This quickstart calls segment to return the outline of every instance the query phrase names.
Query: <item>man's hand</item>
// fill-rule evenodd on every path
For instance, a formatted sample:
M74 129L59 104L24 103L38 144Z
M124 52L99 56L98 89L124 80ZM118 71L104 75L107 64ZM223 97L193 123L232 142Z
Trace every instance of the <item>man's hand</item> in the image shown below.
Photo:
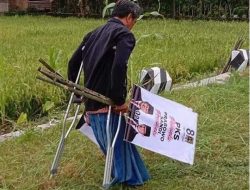
M118 113L123 112L121 113L126 113L128 111L128 107L127 103L125 103L119 106L115 106L113 109L114 112Z

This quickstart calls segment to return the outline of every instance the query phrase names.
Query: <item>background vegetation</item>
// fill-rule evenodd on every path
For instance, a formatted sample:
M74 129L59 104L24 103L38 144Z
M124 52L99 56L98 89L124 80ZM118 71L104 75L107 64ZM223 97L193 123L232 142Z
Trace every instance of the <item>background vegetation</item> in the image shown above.
M33 119L42 115L44 105L64 105L65 97L65 92L57 88L49 86L39 81L35 78L38 73L37 69L39 65L38 60L41 57L45 59L54 67L66 77L67 62L82 39L85 34L101 24L105 23L105 20L101 20L69 18L65 19L42 16L43 17L30 17L26 16L22 17L17 16L15 17L0 17L0 82L0 113L2 124L15 120L23 113L27 114L28 119ZM138 77L140 69L151 67L156 65L165 69L169 72L175 83L218 72L223 67L229 56L234 43L239 35L243 34L247 35L247 23L243 22L187 21L161 20L141 20L134 29L134 32L138 41L137 45L130 60L129 77L134 82L138 82ZM247 42L244 47L248 47Z
M194 166L189 166L143 149L140 149L152 178L146 185L138 188L142 190L177 189L193 189L197 190L206 189L248 189L249 124L248 91L248 72L242 77L235 74L227 84L177 91L170 93L166 92L161 95L190 107L199 115L195 162ZM48 111L51 105L65 105L67 93L59 89L36 80L39 57L44 58L66 77L67 62L84 35L90 30L104 23L105 20L82 19L72 18L31 17L27 16L23 17L16 16L14 17L0 17L0 110L1 120L0 129L7 123L16 121L22 113L26 113L29 120L33 119ZM175 83L194 79L218 73L225 63L238 36L243 34L247 37L248 23L240 22L153 20L143 20L138 22L133 31L137 39L137 45L129 62L129 72L130 80L134 82L138 81L138 74L141 69L158 65L169 71ZM74 189L97 190L101 187L105 161L99 150L89 141L81 136L77 131L73 131L69 137L58 175L53 179L49 180L49 170L58 142L61 129L60 125L42 133L31 126L32 122L24 125L27 133L15 140L6 141L0 144L0 189L7 190L17 189L21 190ZM129 189L117 185L111 189ZM248 40L243 47L248 48ZM57 118L62 118L59 113Z
M248 18L248 0L136 0L145 11L154 11L159 10L159 12L167 17L176 18L193 18L216 19L221 18L225 19L238 18ZM80 13L85 16L90 15L97 15L101 16L102 11L105 5L112 2L117 1L115 0L110 1L106 0L61 0L54 0L54 12L71 13Z

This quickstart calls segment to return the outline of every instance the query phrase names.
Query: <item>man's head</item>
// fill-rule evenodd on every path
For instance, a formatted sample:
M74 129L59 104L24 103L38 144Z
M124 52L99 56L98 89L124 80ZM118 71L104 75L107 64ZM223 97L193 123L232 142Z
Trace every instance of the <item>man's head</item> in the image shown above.
M119 18L128 29L131 30L136 22L137 18L140 16L141 10L141 9L138 4L133 1L127 0L118 0L115 5L114 9L112 13L112 17L116 17Z
M145 101L141 101L139 104L140 109L144 112L148 114L153 114L154 109L152 105Z
M151 127L148 126L144 124L141 124L137 126L137 129L139 133L145 136L149 137L150 135Z

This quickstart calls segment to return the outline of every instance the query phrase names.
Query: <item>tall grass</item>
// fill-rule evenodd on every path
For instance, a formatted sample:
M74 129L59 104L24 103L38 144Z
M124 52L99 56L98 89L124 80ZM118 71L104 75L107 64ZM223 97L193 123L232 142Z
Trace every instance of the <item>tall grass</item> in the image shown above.
M41 111L41 105L48 100L55 102L57 104L64 100L65 96L65 93L59 89L45 85L38 81L36 79L38 65L38 60L41 56L46 59L62 73L66 75L67 61L84 34L93 27L92 22L87 20L82 22L78 19L64 19L45 17L0 17L0 44L0 62L1 84L2 88L0 90L1 103L0 108L2 118L7 117L14 119L18 117L21 112L27 112L30 118L33 113L39 113L39 108ZM84 32L82 33L82 28Z
M38 61L40 57L44 58L48 61L66 77L67 62L85 34L100 25L105 23L105 20L100 20L72 18L57 18L42 16L33 17L31 16L14 16L12 17L0 17L0 106L0 112L1 120L7 119L16 120L22 112L27 113L30 119L42 113L42 105L47 101L51 101L58 105L65 101L65 92L57 88L49 86L36 80ZM149 37L141 39L138 43L131 58L130 63L129 75L132 80L136 81L139 72L142 68L154 66L160 66L169 71L170 74L175 82L179 82L185 80L189 80L197 76L204 75L215 72L222 68L230 53L232 47L238 36L248 31L248 24L244 22L225 22L205 21L141 20L133 30L137 39L148 34ZM247 43L244 47L248 47Z
M140 148L140 150L151 175L152 179L143 186L136 188L140 190L165 190L172 189L177 190L182 189L203 190L220 190L239 189L244 190L248 189L249 171L249 150L248 145L249 141L248 94L248 77L240 78L235 76L225 85L212 86L166 93L162 95L191 107L199 114L195 161L193 166L187 165L170 159L164 156ZM101 189L105 160L101 152L95 145L85 138L78 132L74 131L69 136L58 172L57 176L50 180L49 177L49 170L53 157L55 153L61 130L59 126L42 133L32 130L29 131L18 139L4 142L0 144L0 189L9 190L43 190L54 189L67 190L72 189L93 190L97 190ZM111 190L133 189L135 188L123 188L119 185L115 185Z

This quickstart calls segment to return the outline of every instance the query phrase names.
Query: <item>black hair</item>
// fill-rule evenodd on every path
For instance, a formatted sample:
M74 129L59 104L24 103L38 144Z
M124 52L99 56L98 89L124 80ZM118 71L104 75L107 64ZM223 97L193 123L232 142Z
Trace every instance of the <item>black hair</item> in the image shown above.
M142 135L149 137L150 136L151 128L151 127L145 124L140 124L136 126L137 128L140 127L144 127L145 129L145 133Z
M115 5L112 13L112 17L116 17L123 18L127 16L131 13L133 18L135 19L139 17L142 11L139 5L136 2L138 1L122 0L118 0Z
M145 132L144 136L145 136L149 137L150 135L151 127L150 127L146 125L144 125L145 127L146 132Z

